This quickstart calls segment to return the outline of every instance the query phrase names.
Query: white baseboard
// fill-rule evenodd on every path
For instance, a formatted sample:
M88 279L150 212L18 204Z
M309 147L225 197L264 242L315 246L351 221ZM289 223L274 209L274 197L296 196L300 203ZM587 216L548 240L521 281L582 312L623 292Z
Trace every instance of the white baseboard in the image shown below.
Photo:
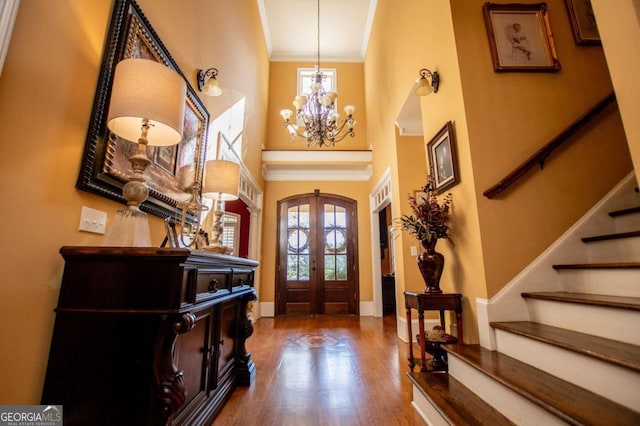
M407 329L407 322L406 317L402 316L397 316L397 333L399 338L404 342L408 342ZM441 324L438 319L425 319L425 331L432 330L433 326ZM412 320L412 333L415 335L419 334L419 329L418 320L417 318Z
M259 317L274 317L275 313L275 306L274 302L260 302L259 305Z
M360 301L359 308L360 316L376 316L375 313L374 302L370 301L368 302L364 302Z

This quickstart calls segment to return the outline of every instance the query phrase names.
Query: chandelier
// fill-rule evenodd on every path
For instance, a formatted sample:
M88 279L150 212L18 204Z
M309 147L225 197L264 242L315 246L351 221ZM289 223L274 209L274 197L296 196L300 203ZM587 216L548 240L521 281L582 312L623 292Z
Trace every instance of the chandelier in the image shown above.
M310 87L312 93L308 96L304 95L295 96L293 103L296 110L294 122L290 121L295 113L289 109L283 109L280 113L284 121L284 126L289 130L292 141L299 137L305 138L309 147L316 146L320 147L327 146L332 147L347 136L355 137L354 127L356 123L353 118L354 106L349 104L343 108L347 118L342 120L336 110L337 92L326 91L322 85L323 75L320 69L320 0L317 0L318 17L317 22L317 61L313 82Z

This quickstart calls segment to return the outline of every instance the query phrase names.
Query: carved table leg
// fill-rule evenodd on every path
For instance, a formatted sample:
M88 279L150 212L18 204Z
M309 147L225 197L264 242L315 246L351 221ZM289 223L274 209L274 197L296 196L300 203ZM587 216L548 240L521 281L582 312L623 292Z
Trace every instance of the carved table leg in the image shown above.
M240 319L237 350L236 357L236 384L239 386L250 386L255 376L255 365L251 359L251 354L247 352L245 344L247 339L253 334L253 326L249 317L248 304L257 299L255 293L249 293L242 297L240 308Z
M412 329L411 318L411 309L409 306L406 310L407 326L408 348L408 355L409 367L412 372L415 365L415 361L413 351Z
M463 332L462 317L462 313L460 312L456 312L456 319L457 331L458 343L462 345L463 343Z
M424 372L428 371L426 359L426 338L424 322L424 311L419 310L418 320L419 330L419 337L421 356L421 367L420 372Z
M156 414L158 418L158 424L168 424L172 415L184 404L186 393L183 377L183 372L176 368L173 357L175 343L178 335L189 331L194 327L196 320L196 316L188 312L181 315L173 316L169 316L165 321L165 326L160 328L157 337L155 346L154 379L158 390L156 403L159 405Z

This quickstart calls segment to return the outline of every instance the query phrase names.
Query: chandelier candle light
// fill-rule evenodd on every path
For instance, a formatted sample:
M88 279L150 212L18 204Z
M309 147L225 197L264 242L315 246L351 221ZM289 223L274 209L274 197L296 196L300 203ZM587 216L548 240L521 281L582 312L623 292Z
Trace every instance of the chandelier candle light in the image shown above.
M320 69L320 0L318 0L317 5L318 14L317 25L317 64L315 68L314 81L311 86L311 93L308 97L304 95L295 96L293 103L296 110L294 122L290 121L295 113L289 109L283 109L280 113L284 121L284 125L289 129L292 141L299 137L305 138L309 147L316 146L320 147L327 146L332 147L347 136L355 137L354 127L356 123L353 118L354 106L349 104L343 108L347 118L341 121L340 116L336 109L337 92L327 92L322 85L323 75ZM298 123L305 127L302 131Z
M144 172L150 162L146 153L147 145L158 146L168 146L178 144L182 138L186 90L186 83L180 75L163 64L150 60L134 58L120 61L116 66L107 121L108 129L118 136L129 141L137 141L137 152L128 159L134 172L123 188L123 196L127 202L127 209L117 211L112 224L104 240L105 246L151 246L150 233L147 214L140 211L139 207L148 198L148 188L145 182Z

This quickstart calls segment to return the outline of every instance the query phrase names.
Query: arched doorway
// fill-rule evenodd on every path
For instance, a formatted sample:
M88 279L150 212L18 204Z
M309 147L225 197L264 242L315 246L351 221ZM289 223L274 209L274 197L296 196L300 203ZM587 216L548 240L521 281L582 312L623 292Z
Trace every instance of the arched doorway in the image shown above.
M359 303L357 236L357 201L341 196L321 193L317 190L312 194L297 195L278 202L278 231L276 295L276 315L285 314L357 314Z

